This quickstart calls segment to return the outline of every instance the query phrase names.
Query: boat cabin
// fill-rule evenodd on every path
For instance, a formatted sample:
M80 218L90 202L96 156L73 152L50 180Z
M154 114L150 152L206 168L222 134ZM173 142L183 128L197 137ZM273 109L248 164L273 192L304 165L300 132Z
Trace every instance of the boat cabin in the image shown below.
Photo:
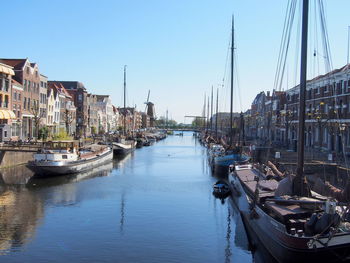
M42 146L34 156L34 160L37 161L74 161L78 160L79 156L78 152L79 142L77 141L50 141L46 142L43 142Z

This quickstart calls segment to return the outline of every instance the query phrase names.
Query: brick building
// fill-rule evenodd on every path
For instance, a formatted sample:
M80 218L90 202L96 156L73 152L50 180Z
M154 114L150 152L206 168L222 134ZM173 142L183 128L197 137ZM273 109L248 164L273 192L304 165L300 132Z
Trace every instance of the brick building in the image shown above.
M35 125L35 120L39 115L39 111L37 110L39 107L39 99L40 75L38 66L36 63L32 63L27 59L0 59L0 63L6 64L12 66L15 74L14 79L22 85L23 89L22 96L23 96L22 113L22 138L31 138L36 137L37 133L37 125Z

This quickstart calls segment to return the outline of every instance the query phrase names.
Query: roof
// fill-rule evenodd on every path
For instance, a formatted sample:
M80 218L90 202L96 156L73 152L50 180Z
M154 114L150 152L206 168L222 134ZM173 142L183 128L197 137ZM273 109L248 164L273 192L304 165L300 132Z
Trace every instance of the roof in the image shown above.
M98 103L99 102L103 102L104 100L109 98L111 96L109 95L96 95Z
M12 83L13 85L22 86L22 84L17 81L13 79L12 78Z
M0 62L4 64L10 65L10 66L14 67L14 70L19 70L23 69L24 66L27 60L28 59L8 59L0 58Z
M67 91L68 90L75 90L79 88L81 88L85 90L86 90L86 89L83 83L82 83L78 81L62 81L52 80L54 81L50 81L48 82L55 83L61 83Z

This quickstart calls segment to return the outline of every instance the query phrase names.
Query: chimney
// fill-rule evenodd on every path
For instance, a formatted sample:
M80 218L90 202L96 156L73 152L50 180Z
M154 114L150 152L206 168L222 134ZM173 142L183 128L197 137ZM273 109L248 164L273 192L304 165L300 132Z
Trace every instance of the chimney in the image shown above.
M270 91L267 91L267 97L270 97Z

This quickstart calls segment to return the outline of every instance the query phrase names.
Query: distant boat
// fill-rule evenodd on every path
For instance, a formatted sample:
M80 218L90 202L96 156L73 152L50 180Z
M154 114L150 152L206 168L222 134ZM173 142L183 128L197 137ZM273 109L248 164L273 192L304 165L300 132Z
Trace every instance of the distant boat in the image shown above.
M233 164L242 164L248 162L250 159L250 157L244 154L239 153L235 153L232 151L228 151L224 153L220 153L213 156L213 164L215 167L216 168L220 168L227 169L227 172L229 167L229 166Z
M116 155L125 155L133 151L136 147L137 143L135 140L131 140L119 139L119 141L118 142L114 142L112 143L113 149L113 153ZM124 102L123 125L123 133L124 139L127 135L126 128L126 113L127 115L126 106L126 64L124 67Z
M113 156L112 148L102 145L94 145L88 148L78 150L78 143L74 141L54 141L44 143L42 148L38 152L34 154L34 160L28 162L27 167L37 175L42 176L51 176L73 174L83 172L94 168L112 160Z
M121 142L114 142L112 143L113 149L114 154L117 155L125 155L135 150L137 142L133 140L125 140L123 139L119 141Z

